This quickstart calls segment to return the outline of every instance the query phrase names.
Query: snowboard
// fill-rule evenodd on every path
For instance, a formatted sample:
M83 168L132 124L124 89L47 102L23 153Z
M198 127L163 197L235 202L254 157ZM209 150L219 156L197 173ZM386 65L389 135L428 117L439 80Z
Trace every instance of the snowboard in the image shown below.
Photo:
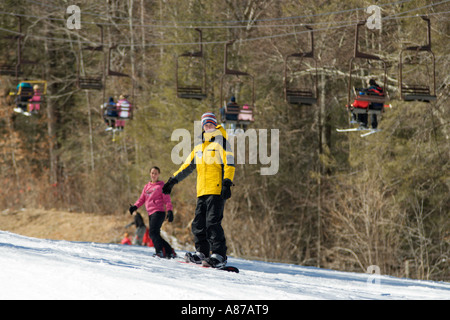
M188 262L183 260L184 261L178 261L185 264L193 265L204 268L210 268L216 270L228 271L229 272L239 273L239 269L238 268L233 266L229 266L227 265L219 268L215 268L204 266L201 264L197 264L192 262Z

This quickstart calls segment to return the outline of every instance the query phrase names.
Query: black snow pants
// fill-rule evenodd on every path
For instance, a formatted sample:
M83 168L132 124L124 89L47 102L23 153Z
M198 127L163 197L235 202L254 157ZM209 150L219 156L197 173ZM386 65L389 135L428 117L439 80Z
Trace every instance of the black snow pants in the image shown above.
M160 232L161 227L164 221L166 216L165 212L159 211L149 215L149 235L154 245L156 253L160 253L169 254L173 252L173 249L168 242L161 237Z
M205 195L198 198L194 219L192 223L192 230L194 237L196 251L203 253L206 257L210 257L210 252L218 254L226 258L227 247L224 232L221 224L223 217L223 213L225 201L220 195Z

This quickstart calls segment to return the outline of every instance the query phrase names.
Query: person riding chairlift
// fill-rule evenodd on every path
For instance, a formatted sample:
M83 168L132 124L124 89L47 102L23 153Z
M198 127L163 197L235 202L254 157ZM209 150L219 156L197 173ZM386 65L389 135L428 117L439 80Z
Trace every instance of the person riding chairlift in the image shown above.
M127 100L128 96L126 95L120 95L119 100L117 103L117 106L118 118L115 125L116 129L122 131L124 128L125 124L125 120L129 119L131 115L131 110L132 106L130 102Z
M107 127L105 131L109 131L113 130L118 116L116 104L113 97L110 97L107 103L104 103L102 106L104 116L104 120L108 127Z
M32 96L34 91L33 88L30 83L26 82L27 81L22 81L17 85L16 90L16 108L14 108L14 112L25 113L27 112L27 103L30 99Z
M231 129L235 129L235 123L238 119L238 113L240 108L238 104L236 103L236 99L233 95L225 107L220 108L221 119L226 123L227 121L231 121L231 126L230 124Z
M370 79L368 82L369 87L364 89L359 89L359 95L367 95L371 93L374 93L378 95L383 96L384 92L383 88L378 85L374 79ZM361 108L366 109L368 108L372 110L382 110L385 104L361 100L355 100L351 106L355 108ZM352 117L360 123L360 129L368 129L368 113L360 113L356 114L352 112ZM372 128L377 129L378 122L376 114L372 114L371 120Z
M39 85L34 85L33 87L34 93L32 97L29 101L32 102L40 102L42 94L39 88ZM30 104L30 113L35 114L39 112L40 110L40 104L38 103L32 103L34 104Z
M254 120L253 116L253 112L248 104L244 104L238 116L238 120L241 122L243 122L242 127L243 130L246 131L248 124L248 122L253 122Z
M384 96L384 91L382 87L378 85L374 79L370 79L369 82L369 86L367 90L369 92L375 93L376 94L380 96ZM384 104L382 103L371 102L368 109L380 111L384 109ZM377 129L378 123L377 119L377 115L374 113L372 113L371 118L371 124L373 129ZM367 125L367 120L366 123Z

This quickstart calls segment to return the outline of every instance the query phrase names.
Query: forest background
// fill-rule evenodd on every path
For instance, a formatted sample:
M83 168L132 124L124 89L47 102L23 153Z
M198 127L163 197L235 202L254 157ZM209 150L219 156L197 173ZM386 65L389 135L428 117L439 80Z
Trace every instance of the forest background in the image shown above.
M252 129L279 129L279 170L275 176L260 175L261 164L237 164L232 198L226 203L224 225L230 255L352 271L365 272L370 265L378 265L382 274L449 281L450 224L449 213L449 51L449 1L406 0L402 1L248 0L142 0L62 1L5 0L0 3L0 64L17 63L17 36L21 35L22 60L38 63L21 63L21 77L1 76L0 141L0 210L15 208L35 208L122 215L137 198L149 177L150 166L160 166L164 181L177 169L170 156L177 141L170 140L173 130L184 127L193 134L194 124L204 111L219 111L225 42L236 39L229 52L229 67L247 72L255 77L255 122ZM372 3L381 6L382 30L361 28L360 50L378 55L387 62L388 90L392 107L386 110L378 126L383 130L363 139L356 133L337 133L335 129L349 126L346 109L350 59L354 51L355 23L371 17L365 10ZM400 101L398 89L399 55L402 47L427 43L426 23L417 15L429 15L431 22L432 49L436 57L436 101L429 103ZM289 54L307 50L311 44L305 23L314 29L314 46L317 68L310 64L298 72L295 65L287 68L292 77L314 79L312 72L318 73L319 102L312 106L292 106L284 101L284 58ZM201 101L176 98L176 57L184 52L198 50L198 35L194 28L202 29L206 61L207 98ZM181 242L191 243L190 226L196 202L195 189L196 173L175 187L172 195L176 221L164 228ZM7 92L25 78L48 81L48 92L39 116L25 117L14 112ZM113 135L106 132L100 106L109 97L133 92L134 119L127 122L124 132ZM429 57L417 54L414 61L420 63L407 70L409 80L432 85ZM80 90L76 85L78 67L81 75L96 73L103 77L104 90ZM68 5L78 5L81 10L81 29L68 29ZM361 63L354 70L357 81L365 80L378 72L376 64ZM244 82L231 83L239 102L250 101ZM106 76L106 57L112 45L110 67L131 77ZM102 25L104 46L101 52L80 49L100 44L100 28L95 24ZM188 67L198 70L199 66L191 61Z

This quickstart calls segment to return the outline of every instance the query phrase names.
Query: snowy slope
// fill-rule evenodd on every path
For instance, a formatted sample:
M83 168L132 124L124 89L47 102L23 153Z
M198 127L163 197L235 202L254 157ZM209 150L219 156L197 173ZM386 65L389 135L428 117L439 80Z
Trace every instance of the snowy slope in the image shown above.
M450 299L450 283L412 280L381 276L379 285L367 283L368 274L350 273L293 265L242 260L230 257L229 264L240 268L241 272L237 274L185 264L172 260L164 260L150 257L154 252L152 248L106 244L47 240L25 237L0 230L0 299L154 299L189 300L218 299L251 300L345 299Z

